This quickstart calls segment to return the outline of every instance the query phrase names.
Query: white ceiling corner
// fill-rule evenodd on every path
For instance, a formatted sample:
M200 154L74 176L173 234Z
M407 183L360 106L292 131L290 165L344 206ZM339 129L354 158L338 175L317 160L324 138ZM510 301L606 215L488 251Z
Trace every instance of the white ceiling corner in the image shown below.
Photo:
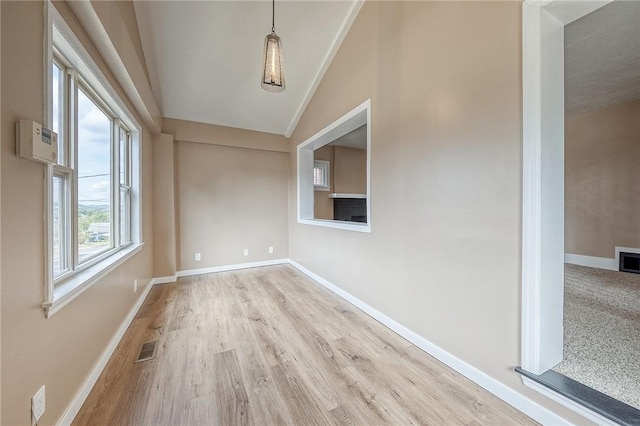
M280 93L265 92L260 85L260 70L264 37L271 31L271 1L135 1L135 7L139 30L152 87L164 117L180 119L253 130L290 136L314 92L361 7L362 2L354 0L334 1L297 0L276 2L275 29L283 41L286 90Z

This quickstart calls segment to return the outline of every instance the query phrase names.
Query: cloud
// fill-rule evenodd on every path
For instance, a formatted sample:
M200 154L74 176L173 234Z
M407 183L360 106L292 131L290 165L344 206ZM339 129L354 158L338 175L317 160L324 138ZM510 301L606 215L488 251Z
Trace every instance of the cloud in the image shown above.
M110 189L110 182L106 180L105 180L92 184L92 189L105 191L105 189L108 190Z
M97 177L92 177L78 180L78 199L80 205L86 204L91 205L106 205L110 204L111 196L111 186L108 176L101 176Z
M111 139L112 123L110 118L101 110L81 91L79 91L78 100L78 171L80 177L92 175L110 173L111 165Z

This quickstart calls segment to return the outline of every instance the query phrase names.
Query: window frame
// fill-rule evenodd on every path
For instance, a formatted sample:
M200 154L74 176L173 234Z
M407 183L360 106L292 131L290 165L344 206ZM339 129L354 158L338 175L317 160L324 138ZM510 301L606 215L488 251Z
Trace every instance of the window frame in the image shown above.
M110 245L104 249L83 259L80 259L79 245L79 230L75 221L78 219L80 202L77 189L79 185L78 180L81 176L77 176L79 168L78 159L78 154L74 158L74 180L73 182L76 186L72 209L77 210L73 217L75 232L74 231L73 258L74 258L73 269L78 270L95 263L111 255L115 251L120 249L119 243L114 235L115 223L118 219L114 214L117 198L114 189L114 175L116 175L117 168L115 168L117 160L114 156L114 142L116 130L116 123L117 119L115 115L108 107L103 100L99 98L88 84L79 76L76 92L78 94L82 91L85 96L110 119L110 133L109 137L110 141L110 202L109 208L110 222ZM77 152L77 145L80 141L77 137L72 149ZM75 127L74 130L76 133L79 127ZM80 97L76 95L76 100Z
M69 265L73 263L70 258L69 248L70 248L69 242L71 237L71 231L69 223L66 219L70 219L70 212L68 212L70 201L69 199L70 195L69 177L64 173L60 173L54 167L53 174L53 179L58 178L62 181L61 186L60 221L64 219L65 223L61 225L60 240L60 246L59 250L60 254L60 269L61 273L57 275L57 277L66 276L71 270ZM53 267L52 269L52 274L55 274Z
M315 184L315 171L314 174L314 191L330 191L331 186L330 169L330 162L325 160L314 160L314 170L318 168L322 169L323 180L322 184Z
M45 201L45 296L42 305L46 318L51 316L102 277L139 251L143 247L142 224L142 171L141 154L142 128L103 73L53 5L45 1L45 34L44 79L45 103L44 108L45 126L53 127L53 63L63 70L64 82L58 83L65 88L60 94L64 110L60 125L61 132L65 135L60 141L62 165L46 165L44 197ZM109 117L111 129L110 142L110 214L111 236L109 248L79 262L78 237L77 123L75 123L79 89L102 111ZM62 177L64 184L65 234L61 241L65 253L59 253L62 263L67 269L54 278L53 225L53 177ZM120 241L122 224L119 219L121 210L120 153L120 128L124 131L127 141L126 181L127 215L131 218L126 223L125 241Z
M125 247L132 244L131 227L131 222L132 218L131 211L131 201L133 189L131 177L132 173L131 154L132 147L131 138L131 132L119 119L119 131L117 137L117 146L115 147L119 152L118 158L119 162L118 173L116 177L118 197L120 197L118 201L117 208L122 209L123 203L122 193L123 189L126 195L124 199L126 207L126 215L128 220L122 222L122 210L118 216L121 222L117 225L117 231L120 247ZM125 137L124 141L125 147L124 152L125 156L124 164L125 168L124 173L124 181L119 177L122 172L122 159L123 155L122 148L122 134ZM124 237L123 234L123 225L124 227Z
M71 242L72 236L71 222L69 220L72 214L70 210L72 186L72 170L69 166L70 159L69 144L59 144L58 155L58 164L52 166L51 171L52 179L56 177L60 178L62 182L62 204L60 208L63 214L60 219L64 221L60 238L60 254L61 262L65 266L60 268L62 273L57 276L66 276L72 269L73 262L70 250L72 246ZM68 103L67 97L69 92L67 86L71 84L71 78L67 71L69 68L68 64L58 52L53 52L51 60L47 66L53 74L52 66L54 65L59 68L62 79L58 84L59 95L62 101L59 107L59 136L68 134L69 128L69 123L67 119L70 115L66 110ZM48 122L49 127L53 128L53 87L44 87L50 97L49 105L51 106L50 119ZM53 278L54 270L52 265L51 272ZM49 233L49 229L45 232Z

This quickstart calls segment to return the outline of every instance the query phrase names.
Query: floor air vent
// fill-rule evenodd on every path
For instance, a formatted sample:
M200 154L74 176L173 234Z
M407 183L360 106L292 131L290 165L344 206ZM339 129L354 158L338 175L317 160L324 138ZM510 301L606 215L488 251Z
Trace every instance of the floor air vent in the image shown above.
M625 272L640 273L640 253L634 253L620 252L620 258L619 271Z
M141 350L137 359L135 363L147 361L155 358L156 356L157 341L152 341L143 344Z

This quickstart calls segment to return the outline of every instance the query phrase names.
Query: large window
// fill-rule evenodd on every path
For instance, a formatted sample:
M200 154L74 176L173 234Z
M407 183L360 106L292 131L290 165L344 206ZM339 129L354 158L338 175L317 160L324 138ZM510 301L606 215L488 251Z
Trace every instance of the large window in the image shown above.
M53 209L53 277L56 284L64 281L64 277L97 259L131 243L130 230L131 212L131 153L130 132L103 100L62 54L55 52L52 63L52 127L59 135L59 165L54 166L52 199Z
M138 250L141 242L139 214L140 190L139 168L140 163L139 142L140 129L90 57L55 11L50 11L54 22L49 26L50 48L50 63L47 72L48 125L58 134L58 165L49 166L48 215L49 269L44 307L47 314L62 299L69 299L131 253Z

